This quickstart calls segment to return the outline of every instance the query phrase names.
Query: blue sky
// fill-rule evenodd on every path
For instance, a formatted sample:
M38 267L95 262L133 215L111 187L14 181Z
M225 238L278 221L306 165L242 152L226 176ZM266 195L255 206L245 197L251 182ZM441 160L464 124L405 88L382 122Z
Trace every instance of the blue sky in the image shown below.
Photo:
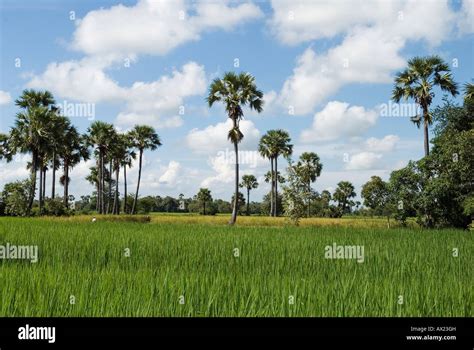
M373 174L387 178L392 170L402 167L411 159L418 159L423 155L422 132L409 121L410 115L382 115L380 106L389 104L394 74L405 67L407 60L416 55L439 54L450 64L455 80L461 83L472 81L474 56L473 39L474 1L299 1L145 1L63 1L53 0L21 1L1 0L0 132L6 133L12 125L17 108L13 102L25 88L49 89L59 104L89 105L94 107L94 116L72 115L71 119L84 133L92 119L113 122L121 132L138 123L154 125L164 144L156 151L146 153L141 194L178 196L179 192L192 197L200 187L209 187L216 198L231 199L233 164L228 155L233 149L226 139L227 118L222 107L207 108L204 100L210 81L228 70L250 72L265 95L265 111L260 115L248 112L242 125L245 136L242 148L247 158L241 168L242 173L254 173L262 184L252 197L258 201L270 188L261 178L269 167L268 161L258 158L255 152L258 140L268 129L283 128L290 132L295 148L294 159L304 151L315 151L323 161L323 173L314 186L316 190L334 189L339 181L348 180L354 182L357 191ZM8 164L0 163L0 187L7 182L27 176L25 155ZM92 192L92 187L84 180L91 162L78 165L72 172L71 193L77 196ZM133 188L137 173L135 166L128 177ZM442 92L437 89L433 106L441 102ZM285 161L280 159L280 168L284 171Z

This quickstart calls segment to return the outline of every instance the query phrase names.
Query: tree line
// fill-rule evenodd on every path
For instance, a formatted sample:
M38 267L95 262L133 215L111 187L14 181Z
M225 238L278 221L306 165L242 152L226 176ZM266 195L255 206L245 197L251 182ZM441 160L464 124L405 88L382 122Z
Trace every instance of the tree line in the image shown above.
M96 163L87 179L95 188L95 200L90 199L99 214L137 213L144 150L154 150L162 144L160 138L152 127L138 124L128 133L118 133L111 124L95 120L82 136L55 104L52 94L47 91L25 90L15 103L21 109L8 135L0 135L0 157L10 161L18 153L31 154L31 160L27 166L31 173L30 179L5 185L0 204L7 215L31 215L39 175L38 212L44 214L67 211L70 197L68 191L70 181L69 171L81 161L94 157ZM435 87L455 97L459 92L458 85L453 79L448 65L438 55L409 59L407 68L395 76L392 98L396 102L412 99L419 105L422 113L410 119L419 127L423 126L425 157L416 162L411 161L405 168L392 172L388 183L374 176L363 186L361 194L365 206L371 213L395 218L404 224L409 216L415 216L420 224L427 227L447 225L465 226L471 221L473 202L473 127L473 84L464 84L464 105L459 107L445 98L445 105L431 110ZM293 147L289 133L285 129L268 130L259 141L258 150L261 156L270 161L270 170L265 176L265 181L270 183L270 191L264 198L259 211L271 216L286 215L296 223L301 217L314 215L336 217L351 213L354 206L359 207L360 203L353 200L356 196L354 187L349 181L340 181L334 193L313 191L312 185L320 175L323 167L318 154L305 151L295 163L292 159ZM244 136L239 126L246 107L261 114L264 106L263 93L257 87L253 75L229 72L211 82L206 100L210 108L217 103L222 103L232 126L227 135L234 148L235 162L234 194L231 200L231 216L229 224L234 225L243 203L247 202L246 214L251 214L250 192L259 186L256 177L247 173L241 179L239 171L238 147ZM210 189L201 189L194 198L188 199L186 208L201 207L204 214L215 212ZM138 156L138 176L136 189L130 201L127 186L127 170ZM62 169L60 181L64 188L62 203L55 200L55 177L58 169ZM51 170L52 181L51 196L46 202L46 177ZM429 148L429 127L436 122L432 153ZM278 169L280 156L287 160L286 175L282 174ZM119 195L119 181L123 181L123 200ZM240 192L239 188L246 190L246 197Z

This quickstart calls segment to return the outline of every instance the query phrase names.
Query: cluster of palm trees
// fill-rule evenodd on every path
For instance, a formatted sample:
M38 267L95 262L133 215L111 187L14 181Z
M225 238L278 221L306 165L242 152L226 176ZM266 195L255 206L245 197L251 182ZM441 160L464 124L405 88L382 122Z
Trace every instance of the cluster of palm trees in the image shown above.
M97 211L102 214L112 213L116 214L120 213L118 184L120 171L123 167L124 179L124 191L123 212L135 214L139 190L142 167L143 152L147 149L155 150L161 143L160 138L152 127L144 125L137 125L130 131L126 133L118 133L112 124L99 121L93 122L88 129L86 134L82 135L66 116L62 116L53 96L49 91L25 90L15 103L21 110L16 116L15 124L11 129L9 135L0 135L0 157L10 162L16 154L31 154L31 160L27 166L30 171L30 186L27 213L31 212L38 182L39 186L38 200L40 213L42 213L46 197L46 175L51 169L51 200L56 197L56 171L62 168L62 174L59 180L64 187L63 204L67 209L69 201L70 170L82 161L88 160L91 155L90 148L93 147L93 154L96 160L96 166L91 169L91 175L87 178L96 185L97 195ZM127 208L127 187L126 168L131 166L133 161L136 157L137 150L139 158L139 172L134 201L131 209ZM115 183L115 189L112 197L112 187ZM36 180L39 171L39 181ZM115 180L111 179L114 173Z

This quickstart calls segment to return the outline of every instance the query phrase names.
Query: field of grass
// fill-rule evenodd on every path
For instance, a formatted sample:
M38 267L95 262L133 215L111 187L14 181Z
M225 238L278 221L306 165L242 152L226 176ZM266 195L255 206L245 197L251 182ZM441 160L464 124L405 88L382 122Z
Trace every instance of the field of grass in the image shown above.
M116 222L99 219L94 223L89 216L65 218L0 218L0 244L39 245L39 261L0 260L0 316L474 316L474 244L472 232L455 230L387 229L384 219L354 220L304 219L300 227L289 226L281 219L253 217L247 218L239 217L237 227L226 227L228 217L218 216L214 217L154 215L149 223ZM363 264L351 259L332 260L324 258L325 245L364 245L365 258ZM453 258L453 248L458 248L459 256ZM70 304L71 296L75 297L75 304Z

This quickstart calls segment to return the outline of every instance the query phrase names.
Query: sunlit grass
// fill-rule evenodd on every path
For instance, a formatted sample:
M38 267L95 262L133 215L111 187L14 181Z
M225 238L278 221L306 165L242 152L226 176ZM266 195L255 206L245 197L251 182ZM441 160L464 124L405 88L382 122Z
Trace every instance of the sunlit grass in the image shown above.
M283 218L239 217L237 227L226 226L228 216L207 217L187 215L153 215L151 223L108 222L99 217L93 223L90 215L66 218L0 219L0 244L39 245L39 262L35 264L25 261L0 261L0 316L473 316L474 246L471 232L455 230L386 229L384 219L373 219L376 226L371 227L366 220L354 219L304 219L301 227L288 226ZM354 260L329 260L324 258L324 247L333 243L344 245L364 245L365 261L359 264ZM453 248L459 248L459 257L453 257ZM76 298L75 304L70 304L71 294ZM401 294L404 302L401 306L397 301ZM290 296L294 296L294 304L290 304ZM127 247L132 255L125 256Z

